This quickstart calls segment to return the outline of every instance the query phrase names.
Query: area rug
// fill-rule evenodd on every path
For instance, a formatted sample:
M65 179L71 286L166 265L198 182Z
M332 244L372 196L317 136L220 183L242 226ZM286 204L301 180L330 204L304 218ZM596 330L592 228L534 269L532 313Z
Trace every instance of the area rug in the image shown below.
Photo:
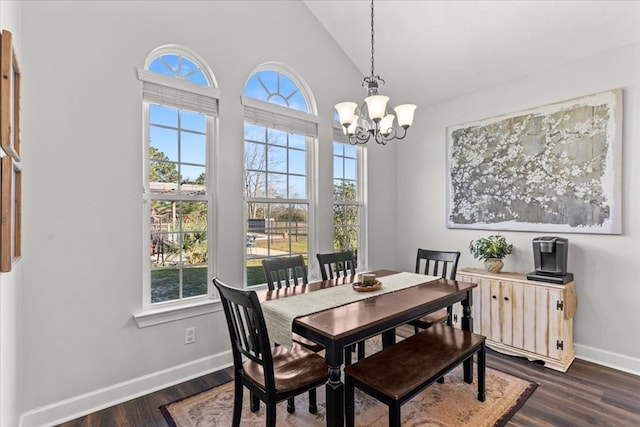
M460 367L445 376L445 384L434 383L418 395L402 406L402 426L469 426L480 427L503 426L520 408L535 389L537 384L494 369L486 368L486 402L477 401L477 386L475 375L473 384L464 383L462 376L462 368ZM233 401L233 380L190 397L165 405L160 408L170 426L179 427L231 426ZM296 410L292 415L286 412L286 401L277 405L277 426L294 427L326 426L326 418L325 391L323 386L317 389L318 411L315 415L308 412L308 393L296 397ZM388 426L388 407L356 389L356 426ZM241 426L265 426L265 407L262 403L259 412L253 413L249 410L249 393L245 387Z

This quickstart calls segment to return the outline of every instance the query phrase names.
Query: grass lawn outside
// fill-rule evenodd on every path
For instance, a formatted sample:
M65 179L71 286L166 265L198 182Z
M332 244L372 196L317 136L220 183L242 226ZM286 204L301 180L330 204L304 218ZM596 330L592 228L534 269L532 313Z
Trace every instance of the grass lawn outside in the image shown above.
M256 240L256 247L276 251L285 252L289 254L302 254L308 266L308 258L307 254L308 248L308 240L306 235L289 235L287 239L273 239L269 242L265 239L260 239ZM267 257L248 258L246 263L247 275L247 286L253 286L266 283L266 279L262 265L262 260Z
M151 303L174 300L179 298L179 269L175 267L169 267L151 271ZM256 240L256 247L291 254L302 253L308 266L308 240L306 235L290 235L285 239L273 239L269 242L265 239ZM208 274L206 265L183 268L183 297L189 297L207 294ZM265 257L248 258L246 265L248 287L267 283L261 262Z
M166 268L151 271L151 302L154 303L172 300L179 298L179 268ZM207 294L207 285L208 279L207 266L196 266L194 267L188 267L183 269L183 298Z

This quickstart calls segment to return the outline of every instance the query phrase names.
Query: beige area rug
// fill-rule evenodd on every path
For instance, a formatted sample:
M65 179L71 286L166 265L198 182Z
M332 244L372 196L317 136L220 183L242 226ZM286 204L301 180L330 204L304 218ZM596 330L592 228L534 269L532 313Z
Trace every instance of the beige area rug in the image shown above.
M476 427L502 426L514 415L538 385L529 381L487 367L486 386L486 402L477 401L477 385L474 371L474 382L470 384L464 383L462 377L462 368L460 367L445 376L445 384L434 383L418 395L402 406L402 426L472 426ZM230 382L160 408L170 426L185 427L231 426L234 382ZM277 426L295 427L326 426L325 390L323 385L317 389L318 411L315 415L308 412L308 393L296 397L296 410L292 415L286 412L286 402L278 403ZM371 427L388 425L388 413L387 406L356 390L356 425ZM259 411L253 414L249 409L248 391L245 387L241 426L265 426L265 407L262 403Z

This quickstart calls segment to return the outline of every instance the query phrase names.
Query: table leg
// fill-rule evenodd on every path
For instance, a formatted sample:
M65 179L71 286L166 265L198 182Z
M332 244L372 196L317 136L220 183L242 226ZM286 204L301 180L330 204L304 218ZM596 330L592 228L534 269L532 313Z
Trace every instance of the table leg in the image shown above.
M343 348L336 349L334 348L332 352L329 348L325 348L327 363L329 367L328 370L329 378L326 384L326 406L327 418L326 425L329 427L340 426L344 426L344 384L341 380Z
M463 309L463 316L461 322L462 329L468 331L473 332L473 319L471 315L472 297L471 291L467 291L467 298L461 302ZM473 356L463 362L464 380L467 383L472 383L473 375Z

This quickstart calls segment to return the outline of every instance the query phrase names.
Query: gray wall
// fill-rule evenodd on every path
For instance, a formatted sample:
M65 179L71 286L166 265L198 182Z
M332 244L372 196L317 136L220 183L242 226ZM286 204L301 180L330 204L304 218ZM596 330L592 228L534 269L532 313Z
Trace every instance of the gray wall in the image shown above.
M640 177L636 163L639 156L640 76L640 44L635 44L552 69L545 72L443 102L417 112L414 134L421 134L420 138L398 146L398 214L399 218L397 248L399 268L412 268L416 248L440 248L462 251L461 265L482 268L482 263L473 259L468 250L469 241L493 233L486 230L447 229L445 225L446 177L446 130L449 126L514 112L615 88L624 88L624 104L622 154L622 203L623 235L564 234L569 240L569 270L574 273L577 285L578 308L574 323L575 344L577 357L591 360L640 374L640 320L635 313L640 302L637 256L640 250L640 218L637 214L640 198L636 188ZM542 232L502 232L515 247L515 252L505 259L505 270L526 273L534 270L531 241L534 237L551 234Z
M31 1L15 6L2 1L2 26L22 26L19 53L23 74L23 259L11 275L0 275L0 376L0 425L13 427L18 413L24 426L51 424L222 366L228 360L226 331L221 312L140 329L131 316L140 310L143 244L141 205L141 87L135 73L153 48L170 43L184 44L205 59L213 70L221 89L218 219L220 240L225 248L213 273L234 284L243 278L242 173L242 109L239 98L245 81L255 67L268 60L286 63L304 77L315 96L321 120L318 153L319 188L318 219L323 230L331 229L331 123L335 101L362 98L361 76L301 2L158 2L65 2ZM480 266L465 250L469 240L485 233L471 230L449 230L444 227L445 169L445 128L449 125L506 113L616 87L625 87L625 114L623 150L623 236L568 235L571 245L570 269L577 275L579 303L575 332L578 356L640 372L640 356L638 322L632 311L640 302L632 267L639 245L637 210L639 199L630 187L638 178L631 161L639 156L633 142L638 139L640 48L633 46L419 110L409 137L397 145L368 147L369 189L369 267L412 269L416 247L446 247L463 251L462 266ZM527 272L532 269L530 246L535 233L505 233L517 249L506 261L506 270ZM184 327L197 327L197 343L183 345ZM330 250L331 237L320 233L317 250ZM422 196L427 185L431 196Z
M59 2L37 1L23 3L24 43L21 50L23 78L24 238L21 363L20 376L23 425L45 424L106 405L230 363L227 334L222 312L140 329L131 315L140 311L143 244L141 198L141 85L135 74L153 48L174 42L194 50L211 66L221 90L218 164L219 194L217 200L219 241L224 248L213 273L233 284L243 280L243 110L239 99L246 79L259 64L269 61L284 62L302 76L313 92L321 118L317 168L320 172L318 213L321 229L317 251L332 249L332 133L333 105L344 97L364 98L360 74L301 2ZM395 189L395 158L392 150L374 148L368 153L372 165L379 166L369 185L378 189L369 198L376 221L395 224L395 207L388 202ZM370 265L393 267L393 245L385 244L389 227L381 234L374 233L370 241L377 246ZM184 346L184 328L196 326L197 342Z
M19 356L18 352L19 334L19 308L21 288L22 262L18 261L12 267L12 271L7 273L0 273L0 426L14 426L18 424L19 411L18 406L18 366ZM1 1L0 6L0 29L12 32L12 44L19 53L22 48L21 8L17 2L7 1Z

